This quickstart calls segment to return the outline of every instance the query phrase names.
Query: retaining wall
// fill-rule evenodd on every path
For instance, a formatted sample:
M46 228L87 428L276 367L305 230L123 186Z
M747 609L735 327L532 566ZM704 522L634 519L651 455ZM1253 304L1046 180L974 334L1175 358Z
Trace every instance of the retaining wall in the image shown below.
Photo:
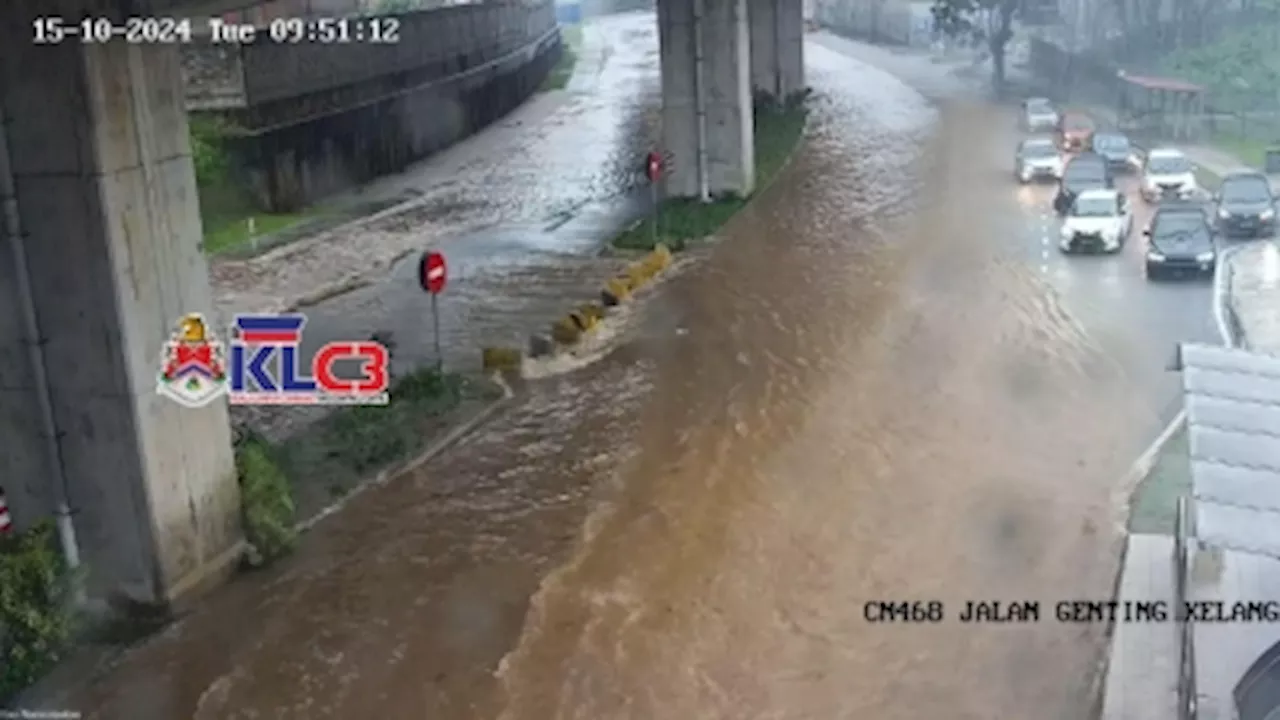
M521 104L537 89L561 55L561 44L551 1L502 0L494 2L400 15L400 42L393 44L354 43L345 45L255 43L247 46L193 44L184 52L188 110L217 113L239 130L229 142L235 164L264 210L288 212L385 174L401 171L412 163L470 135Z
M885 42L920 47L928 46L932 38L933 20L930 3L910 0L816 0L813 19L820 24L837 32L877 42Z

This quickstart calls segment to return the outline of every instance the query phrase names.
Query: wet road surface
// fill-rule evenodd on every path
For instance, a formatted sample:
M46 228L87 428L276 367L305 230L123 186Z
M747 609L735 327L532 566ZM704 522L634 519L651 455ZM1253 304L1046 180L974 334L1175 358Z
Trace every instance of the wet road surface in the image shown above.
M1220 343L1221 339L1212 313L1213 291L1212 276L1151 281L1145 275L1146 242L1141 232L1150 221L1154 209L1139 197L1137 178L1123 176L1116 185L1127 193L1134 214L1133 231L1121 252L1115 255L1064 254L1058 247L1061 222L1052 209L1053 185L1014 187L1028 226L1013 239L1027 255L1028 265L1038 263L1049 284L1062 299L1064 309L1076 318L1096 342L1126 370L1135 396L1150 399L1151 409L1169 422L1181 407L1180 376L1167 370L1179 342Z
M1047 622L1013 627L960 625L954 618L963 599L1104 599L1111 589L1119 528L1115 482L1159 425L1158 403L1133 384L1132 358L1111 356L1074 291L1041 269L1037 211L1026 209L1008 178L1010 111L950 96L937 107L894 78L815 41L808 46L809 80L818 92L808 141L776 185L729 225L724 239L650 295L615 352L577 372L530 382L503 416L432 463L377 492L367 493L319 527L282 569L237 582L68 702L96 718L584 718L921 718L1086 718L1104 627ZM945 600L952 618L938 625L876 625L863 618L866 600Z

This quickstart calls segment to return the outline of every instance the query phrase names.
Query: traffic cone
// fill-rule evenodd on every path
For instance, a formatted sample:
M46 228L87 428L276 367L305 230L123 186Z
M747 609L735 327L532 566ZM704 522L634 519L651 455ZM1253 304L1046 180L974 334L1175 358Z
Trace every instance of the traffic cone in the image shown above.
M12 529L12 522L7 502L7 497L2 487L0 487L0 535L8 535Z

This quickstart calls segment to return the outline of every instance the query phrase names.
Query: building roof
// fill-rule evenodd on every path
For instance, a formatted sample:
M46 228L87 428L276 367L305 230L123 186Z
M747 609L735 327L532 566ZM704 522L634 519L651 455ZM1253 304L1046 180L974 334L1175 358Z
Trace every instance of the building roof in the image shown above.
M1152 76L1133 75L1121 71L1118 76L1124 81L1138 87L1149 90L1195 93L1203 92L1203 87L1180 79Z
M1202 543L1223 549L1261 554L1280 559L1280 357L1206 345L1184 344L1179 351L1187 416L1195 513L1195 534Z

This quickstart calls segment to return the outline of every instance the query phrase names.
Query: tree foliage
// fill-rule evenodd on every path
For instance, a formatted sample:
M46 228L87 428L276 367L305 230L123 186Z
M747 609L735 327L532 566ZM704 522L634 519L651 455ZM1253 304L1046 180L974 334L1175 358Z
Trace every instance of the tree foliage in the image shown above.
M1223 110L1234 112L1275 107L1278 103L1277 90L1280 86L1280 55L1275 28L1258 26L1225 35L1217 42L1176 52L1167 60L1167 70L1172 74L1212 89L1212 103Z
M991 54L993 69L993 78L998 90L1003 86L1005 74L1005 51L1013 35L1013 24L1020 6L1019 0L933 0L932 11L936 27L950 38L962 37L984 41Z

